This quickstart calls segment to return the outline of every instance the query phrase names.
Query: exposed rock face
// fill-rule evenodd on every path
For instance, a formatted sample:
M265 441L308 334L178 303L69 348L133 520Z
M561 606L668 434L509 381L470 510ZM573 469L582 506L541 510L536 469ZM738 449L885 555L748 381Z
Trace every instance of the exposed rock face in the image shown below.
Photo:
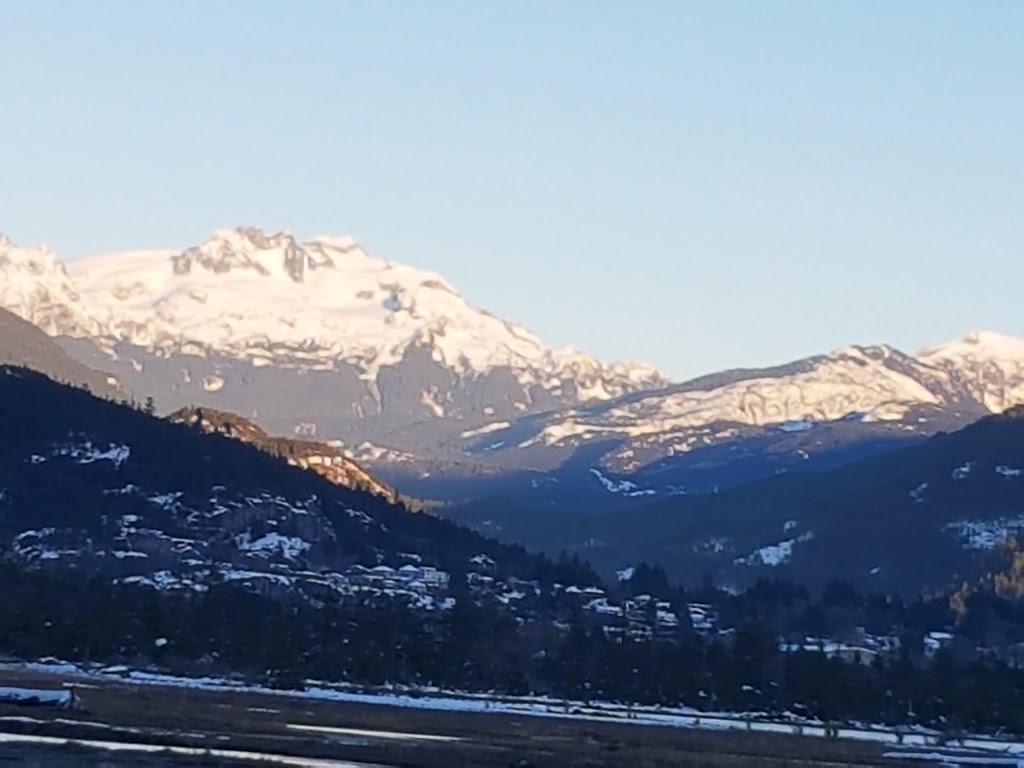
M354 461L348 458L337 448L325 443L272 436L254 423L235 414L209 408L187 407L174 412L168 417L171 421L195 426L209 433L217 433L254 445L264 451L285 460L290 464L314 471L337 485L356 490L363 490L382 497L395 504L400 500L395 489L378 480Z

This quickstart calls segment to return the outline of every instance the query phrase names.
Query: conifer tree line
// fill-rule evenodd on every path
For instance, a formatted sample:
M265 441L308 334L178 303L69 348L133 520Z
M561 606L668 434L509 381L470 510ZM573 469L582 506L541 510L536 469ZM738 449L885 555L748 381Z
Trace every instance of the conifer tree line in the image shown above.
M951 616L948 601L921 598L908 605L863 595L839 584L828 595L812 600L799 588L779 582L765 583L722 606L745 614L728 635L702 637L686 625L646 640L610 639L577 608L557 617L520 618L492 603L461 593L453 610L423 614L394 604L318 604L270 599L229 584L213 584L206 593L161 593L149 588L29 571L12 564L0 564L0 652L19 658L55 657L75 661L153 666L180 674L245 674L251 681L297 689L308 679L372 685L390 684L425 685L511 695L544 694L570 699L690 707L711 711L792 713L828 721L926 725L952 732L1024 731L1024 673L1005 661L980 655L966 657L949 647L926 661L909 643L890 657L847 661L811 651L785 652L779 648L778 623L806 599L805 617L848 611L856 621L889 611L902 612L909 622L927 625L937 616Z

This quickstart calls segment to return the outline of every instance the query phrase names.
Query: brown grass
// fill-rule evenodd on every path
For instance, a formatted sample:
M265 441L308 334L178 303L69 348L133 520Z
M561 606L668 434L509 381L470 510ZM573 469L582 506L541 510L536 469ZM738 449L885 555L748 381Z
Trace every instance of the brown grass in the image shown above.
M602 723L502 714L442 712L308 700L283 696L128 685L115 680L86 683L97 687L76 687L83 706L77 713L0 704L0 716L23 715L47 721L39 724L0 722L0 730L72 737L253 750L415 768L510 768L603 768L609 766L656 768L683 766L722 768L802 768L891 765L880 745L779 734L704 731L623 723ZM305 732L287 728L288 723L459 737L459 743L399 741ZM20 672L0 675L0 685L59 687L63 681L50 675ZM54 722L58 719L98 722L142 731L132 734ZM192 764L225 765L219 761Z

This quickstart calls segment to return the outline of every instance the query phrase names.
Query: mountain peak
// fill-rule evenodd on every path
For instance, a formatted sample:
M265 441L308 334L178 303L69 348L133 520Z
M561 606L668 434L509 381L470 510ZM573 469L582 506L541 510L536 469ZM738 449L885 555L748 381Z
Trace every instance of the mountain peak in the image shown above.
M307 271L319 267L334 266L332 261L322 253L314 253L300 245L290 233L281 231L269 234L256 227L237 227L232 229L217 230L203 243L171 256L172 270L175 275L187 275L196 267L216 274L241 271L258 274L263 277L276 278L286 277L297 283L303 282Z
M834 350L828 356L835 359L842 358L854 358L868 362L881 362L893 356L898 351L888 344L860 345L846 345L845 346Z
M969 332L959 339L923 350L917 357L927 361L961 359L1024 360L1024 340L994 331L977 329Z
M269 234L259 227L249 226L239 226L232 228L217 229L207 240L205 244L221 244L243 250L247 245L257 250L266 250L275 248L286 247L296 242L292 234L284 230Z
M2 232L0 232L0 247L8 247L12 246L12 242L8 236Z
M354 367L361 380L372 381L384 366L400 364L409 352L418 365L438 365L457 375L475 377L508 368L523 390L505 399L527 409L538 398L603 399L668 383L651 367L600 363L576 351L555 351L526 329L472 305L437 273L368 255L352 237L324 236L301 241L286 231L269 232L257 227L240 226L215 231L204 242L182 249L105 254L75 260L66 271L51 253L61 279L45 277L44 270L18 272L25 290L17 293L0 281L0 306L8 306L54 335L103 337L166 353L186 348L266 365L274 363L326 370ZM42 295L40 286L61 286ZM433 401L428 387L419 398ZM66 304L70 311L57 313Z

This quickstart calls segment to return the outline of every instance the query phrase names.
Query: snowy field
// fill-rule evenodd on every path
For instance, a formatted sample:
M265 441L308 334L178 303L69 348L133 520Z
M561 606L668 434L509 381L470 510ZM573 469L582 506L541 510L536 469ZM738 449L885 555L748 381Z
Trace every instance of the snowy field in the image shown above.
M893 728L879 725L851 724L838 727L788 714L704 712L688 708L631 706L610 702L584 702L537 696L509 697L430 688L411 689L394 687L369 689L308 680L306 690L277 690L223 678L186 678L122 667L89 667L49 660L43 662L0 665L0 671L40 673L61 678L65 687L84 687L105 681L136 685L253 694L306 700L436 711L499 714L713 731L746 731L876 743L889 748L888 756L956 764L1014 765L1024 768L1024 741L990 738L980 735L949 740L936 731L920 727ZM324 727L320 731L379 738L446 741L446 737L416 734L372 732ZM289 728L316 732L317 726L289 724Z

